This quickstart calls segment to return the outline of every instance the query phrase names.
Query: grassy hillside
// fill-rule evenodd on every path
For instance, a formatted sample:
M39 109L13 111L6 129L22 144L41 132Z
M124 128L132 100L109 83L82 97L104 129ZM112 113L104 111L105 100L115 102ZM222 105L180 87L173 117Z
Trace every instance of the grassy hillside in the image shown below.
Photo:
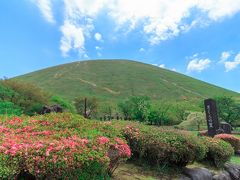
M17 79L33 83L55 94L58 94L70 100L77 96L94 96L103 100L110 101L118 101L133 95L146 95L156 100L164 99L174 101L195 101L218 95L228 95L236 97L239 97L239 94L192 78L175 72L150 65L133 61L123 60L93 60L91 61L83 61L66 64L45 69L17 77Z

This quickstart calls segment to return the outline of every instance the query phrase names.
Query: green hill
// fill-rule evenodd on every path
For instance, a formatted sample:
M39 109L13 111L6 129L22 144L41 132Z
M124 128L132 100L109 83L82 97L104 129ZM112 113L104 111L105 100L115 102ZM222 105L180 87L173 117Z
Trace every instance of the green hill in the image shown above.
M52 67L27 74L15 78L17 79L33 83L48 91L62 96L70 100L71 100L77 96L93 96L105 101L109 101L116 102L133 95L145 95L150 97L155 100L161 100L163 99L171 101L191 101L191 102L218 95L227 95L235 97L240 97L238 93L203 82L176 72L171 71L147 64L133 61L123 60L93 60L89 61L81 61Z

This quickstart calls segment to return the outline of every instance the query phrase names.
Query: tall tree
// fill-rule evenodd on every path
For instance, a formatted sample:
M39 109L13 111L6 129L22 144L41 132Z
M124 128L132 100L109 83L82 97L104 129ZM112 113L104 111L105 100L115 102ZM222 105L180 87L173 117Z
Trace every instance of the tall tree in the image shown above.
M97 101L97 99L93 97L94 98L86 98L86 108L85 105L85 98L81 97L78 97L74 99L74 104L78 114L80 114L84 116L86 116L86 118L90 118L95 115L96 115L98 106ZM84 114L85 112L85 107L86 109L86 114Z
M224 121L232 125L233 126L235 126L237 121L240 120L240 104L235 101L232 97L225 96L221 96L219 97L215 97L217 104L219 120Z

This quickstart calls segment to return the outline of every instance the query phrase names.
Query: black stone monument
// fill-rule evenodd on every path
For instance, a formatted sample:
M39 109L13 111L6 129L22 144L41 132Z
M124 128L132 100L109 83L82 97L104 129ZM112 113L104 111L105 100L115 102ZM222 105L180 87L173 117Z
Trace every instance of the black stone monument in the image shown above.
M207 123L208 129L208 135L212 137L213 137L217 134L218 134L219 127L219 123L217 113L216 101L212 99L208 99L204 100L204 101L206 116Z

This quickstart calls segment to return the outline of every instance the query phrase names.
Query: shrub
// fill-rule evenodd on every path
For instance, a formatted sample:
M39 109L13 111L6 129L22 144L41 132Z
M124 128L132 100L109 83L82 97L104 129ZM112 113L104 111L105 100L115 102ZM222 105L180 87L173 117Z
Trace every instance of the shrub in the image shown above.
M22 109L18 106L17 106L11 102L5 101L0 101L0 114L3 115L21 115L22 113Z
M198 136L208 136L208 131L204 130L203 131L199 131L198 134Z
M118 133L105 124L94 121L87 121L81 117L66 113L60 114L50 114L42 116L26 117L14 117L8 120L1 120L0 132L2 135L0 138L0 179L14 179L23 172L27 172L33 175L38 179L45 179L46 177L50 179L55 179L59 178L64 179L104 179L107 175L108 172L113 172L118 163L130 157L131 152L125 141L116 136ZM115 152L114 157L110 156L110 152Z
M17 80L1 80L0 83L0 99L4 100L5 101L9 101L20 107L23 111L23 113L29 115L33 115L41 109L43 105L44 105L48 104L49 96L48 94L44 92L39 88L38 87L28 83L16 81Z
M203 113L199 112L190 112L192 113L188 114L187 119L179 124L178 127L180 129L194 131L192 130L197 131L195 130L199 131L207 128L205 121L205 118Z
M51 103L60 105L64 110L64 111L68 111L72 113L75 113L76 111L75 107L69 102L68 101L64 99L59 96L52 96L51 99Z
M223 140L231 144L234 149L234 150L236 153L239 149L240 151L240 139L232 135L228 134L219 134L214 137L217 138L218 138Z
M182 132L176 132L168 130L162 130L151 128L152 129L147 128L145 129L129 126L124 129L124 134L128 142L133 154L133 158L137 158L146 162L151 165L155 166L166 165L170 165L170 166L174 165L182 167L187 165L187 164L204 158L207 150L205 145L196 137L192 137L190 134Z
M203 137L202 139L204 143L207 147L208 148L207 155L205 159L206 160L212 162L216 167L220 167L223 166L224 163L227 162L234 153L234 150L230 144L222 140L217 138Z

